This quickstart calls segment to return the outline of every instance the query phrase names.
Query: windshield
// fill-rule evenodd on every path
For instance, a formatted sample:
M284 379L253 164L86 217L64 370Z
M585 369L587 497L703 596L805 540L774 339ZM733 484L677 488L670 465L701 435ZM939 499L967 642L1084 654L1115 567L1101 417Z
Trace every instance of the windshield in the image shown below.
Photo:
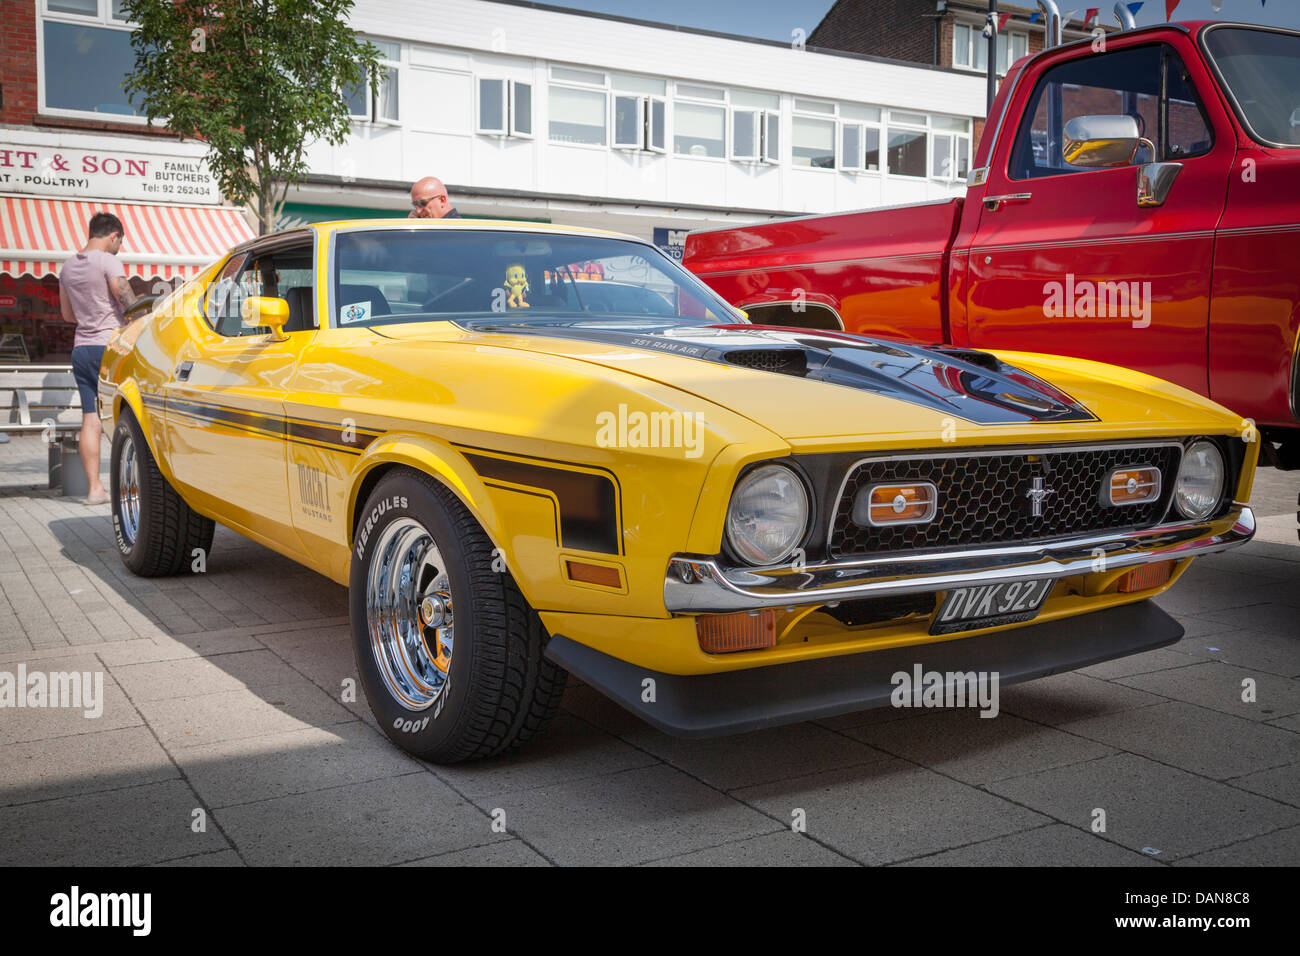
M1205 32L1204 42L1254 137L1265 142L1289 146L1300 145L1300 35L1245 28L1216 27Z
M732 323L745 320L701 282L656 249L641 243L608 238L525 232L412 229L381 229L339 233L336 239L333 280L336 324L340 327L451 319L472 324L568 324L595 319L616 324L655 325Z

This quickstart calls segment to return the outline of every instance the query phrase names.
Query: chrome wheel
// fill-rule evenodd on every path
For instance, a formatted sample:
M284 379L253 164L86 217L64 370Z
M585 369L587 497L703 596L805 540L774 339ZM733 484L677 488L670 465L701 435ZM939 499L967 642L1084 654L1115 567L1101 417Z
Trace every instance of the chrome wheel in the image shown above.
M395 520L385 529L376 544L367 577L366 608L370 644L380 676L393 697L410 710L424 710L434 703L447 685L454 643L454 627L449 577L443 557L427 530L416 520L406 517Z
M121 448L118 470L118 517L120 531L126 546L134 545L139 530L140 510L140 490L139 469L134 441L128 433Z

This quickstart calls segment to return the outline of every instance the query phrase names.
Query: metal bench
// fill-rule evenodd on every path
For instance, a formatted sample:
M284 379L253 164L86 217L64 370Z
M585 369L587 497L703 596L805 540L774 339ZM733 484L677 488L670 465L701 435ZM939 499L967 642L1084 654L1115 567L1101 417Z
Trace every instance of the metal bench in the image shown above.
M71 367L66 365L0 365L0 442L7 441L9 433L40 433L49 444L49 487L58 488L64 485L62 470L64 460L76 457L76 444L82 425L81 403ZM84 485L84 478L70 473L69 487Z

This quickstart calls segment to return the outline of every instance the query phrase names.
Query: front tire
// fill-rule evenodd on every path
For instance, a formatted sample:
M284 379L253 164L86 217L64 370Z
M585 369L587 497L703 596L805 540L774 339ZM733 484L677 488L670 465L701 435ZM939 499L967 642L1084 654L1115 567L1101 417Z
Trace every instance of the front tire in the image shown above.
M198 549L202 551L204 566L211 550L215 527L214 522L191 509L160 472L139 423L128 409L123 409L113 435L110 465L110 498L115 539L124 564L135 574L147 577L175 575L192 566Z
M363 507L355 536L349 599L356 662L367 701L385 733L402 749L435 763L450 764L512 751L545 728L558 709L568 674L542 655L549 636L476 519L451 491L427 475L403 469L382 477Z

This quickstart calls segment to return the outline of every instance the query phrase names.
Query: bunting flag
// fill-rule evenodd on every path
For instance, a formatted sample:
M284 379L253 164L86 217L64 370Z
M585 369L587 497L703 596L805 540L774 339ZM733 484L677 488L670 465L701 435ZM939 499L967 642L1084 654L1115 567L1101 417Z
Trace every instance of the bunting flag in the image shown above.
M1068 24L1074 19L1074 15L1078 12L1078 7L1065 12L1062 17L1062 22Z
M1099 15L1099 8L1087 8L1084 17L1084 23L1092 23Z
M1174 12L1180 4L1181 0L1166 0L1166 16L1167 22L1171 21Z
M997 29L1000 34L1002 32L1013 13L1004 13L1000 15Z
M1028 19L1028 23L1036 23L1040 21L1042 17L1041 11L1038 11L1031 14Z
M1213 12L1217 14L1221 12L1222 4L1223 0L1211 0L1211 5Z
M1132 2L1127 5L1130 12L1136 17L1138 12L1144 4L1145 0L1141 2Z

